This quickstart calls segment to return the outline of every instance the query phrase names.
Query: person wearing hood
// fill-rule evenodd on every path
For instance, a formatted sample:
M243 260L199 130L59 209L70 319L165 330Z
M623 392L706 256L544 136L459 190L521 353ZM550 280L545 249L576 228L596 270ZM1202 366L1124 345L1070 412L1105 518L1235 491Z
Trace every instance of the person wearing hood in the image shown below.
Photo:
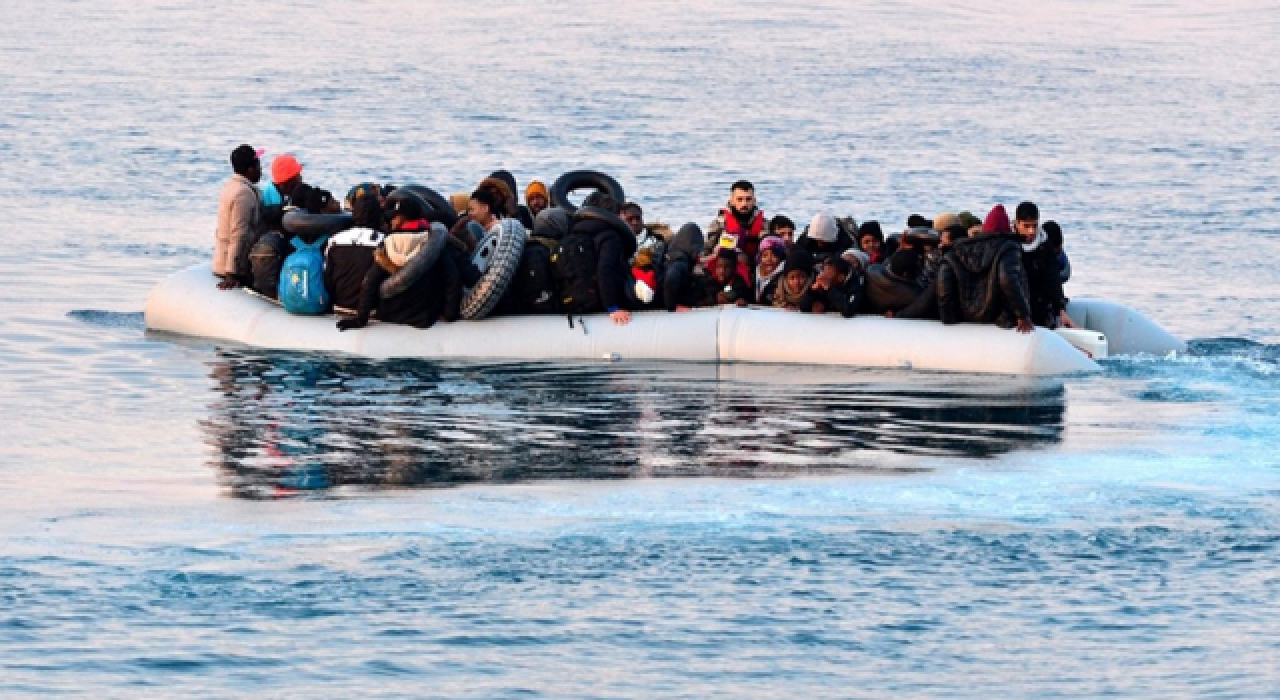
M811 290L813 279L813 256L806 250L797 245L790 252L786 260L786 269L775 293L773 307L782 309L807 313L813 310L813 297Z
M1072 271L1070 261L1065 251L1063 233L1059 224L1055 221L1050 220L1045 222L1042 227L1050 245L1057 252L1060 282L1064 285L1070 280Z
M374 251L385 238L381 197L376 184L361 185L348 194L348 200L352 213L353 227L332 236L326 245L324 270L325 284L335 308L356 310L359 306L365 277L373 263Z
M448 232L441 223L428 223L424 219L412 222L412 231L392 232L374 251L373 262L363 280L357 315L337 322L338 329L343 331L365 327L375 310L379 322L409 325L418 328L428 328L441 319L452 322L459 318L463 291L462 276L453 256L448 253Z
M575 309L575 313L588 313L604 310L616 325L626 325L631 319L628 304L627 286L634 283L629 276L630 261L636 253L636 240L628 227L618 216L619 204L610 196L602 192L594 192L585 199L583 206L574 213L569 237L583 236L590 240L594 248L596 266L593 279L588 282L595 287L596 298L588 308Z
M725 208L721 209L716 218L709 227L706 236L705 253L710 254L719 248L729 248L744 253L753 265L760 239L767 230L767 222L762 211L758 209L754 186L750 181L740 180L732 184L729 199Z
M704 246L704 236L698 224L690 222L682 226L673 237L666 251L662 289L662 303L668 311L689 311L698 301L703 287L698 262Z
M762 239L758 253L759 261L755 270L753 302L757 305L764 306L772 306L778 285L785 269L785 261L787 254L787 247L785 241L781 237L770 235Z
M1015 209L1015 230L1021 241L1023 252L1022 260L1027 280L1032 322L1036 325L1052 328L1060 326L1070 328L1077 327L1066 311L1066 299L1062 286L1058 252L1048 238L1046 232L1040 229L1038 206L1025 200Z
M220 193L212 267L213 273L220 280L216 286L224 291L252 283L249 252L263 228L262 197L256 184L261 178L260 152L245 143L233 150L230 156L233 174Z
M734 250L720 249L707 268L708 273L704 280L703 294L698 306L710 307L708 306L729 305L746 306L751 295L751 288L738 270L738 253Z
M530 217L531 222L536 222L536 216L550 206L549 190L545 184L539 180L531 180L525 191L525 203L524 207ZM526 228L532 228L532 224L526 224Z
M835 312L846 318L852 318L861 308L863 300L864 278L845 256L827 258L822 265L822 270L812 285L811 293L814 297L813 308L815 312Z
M865 296L865 308L870 313L894 316L911 305L919 298L923 290L918 281L921 265L920 252L913 249L904 249L896 252L886 262L871 265L867 270Z
M1034 330L1025 271L1022 262L1021 239L1013 235L1004 205L996 205L984 221L981 235L956 241L939 265L936 292L940 319L944 324L967 323L994 323L1002 328L1016 327L1019 333L1029 333Z
M858 232L858 245L861 250L868 254L871 264L877 264L883 262L884 258L882 251L885 239L880 223L874 220L861 223Z
M829 257L838 256L844 251L854 247L854 242L841 228L833 215L828 210L822 210L815 215L803 234L797 240L794 246L802 248L811 254L817 266Z

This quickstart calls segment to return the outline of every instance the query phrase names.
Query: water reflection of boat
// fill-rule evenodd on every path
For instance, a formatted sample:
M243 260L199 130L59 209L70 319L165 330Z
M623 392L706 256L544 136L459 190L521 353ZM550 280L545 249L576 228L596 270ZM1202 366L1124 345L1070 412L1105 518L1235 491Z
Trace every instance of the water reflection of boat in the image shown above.
M434 487L476 482L510 482L546 479L611 479L641 476L718 476L755 477L849 470L903 469L913 460L886 460L888 454L984 457L1061 441L1066 393L1060 381L896 372L861 372L802 367L689 365L529 364L456 365L419 361L318 360L312 356L221 349L212 363L215 398L203 426L230 494L251 498L344 486L385 487Z

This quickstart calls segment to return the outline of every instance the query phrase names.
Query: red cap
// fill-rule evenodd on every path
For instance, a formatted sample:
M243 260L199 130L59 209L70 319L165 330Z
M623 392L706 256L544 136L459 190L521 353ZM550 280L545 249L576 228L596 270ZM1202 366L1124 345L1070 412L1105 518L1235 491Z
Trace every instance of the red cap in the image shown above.
M1008 234L1012 232L1010 220L1005 208L1002 204L997 204L989 213L984 221L982 230L984 234Z
M285 182L292 178L301 174L303 167L293 154L283 154L273 159L271 170L272 181L277 184Z

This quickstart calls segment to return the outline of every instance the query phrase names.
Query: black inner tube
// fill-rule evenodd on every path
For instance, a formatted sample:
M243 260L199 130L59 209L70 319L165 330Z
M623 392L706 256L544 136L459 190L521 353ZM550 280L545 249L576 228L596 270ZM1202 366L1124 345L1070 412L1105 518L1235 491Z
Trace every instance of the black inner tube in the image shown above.
M621 206L626 201L624 191L620 184L612 177L602 172L589 170L569 171L557 178L550 191L552 206L562 208L572 214L579 208L569 201L568 195L572 192L581 189L589 188L608 194Z
M458 217L449 200L431 188L421 184L409 184L398 188L396 191L403 191L414 194L435 213L434 219L438 220L451 230L457 222Z
M350 212L314 214L301 209L285 211L282 220L282 228L288 233L312 240L321 236L334 234L353 227L353 218Z

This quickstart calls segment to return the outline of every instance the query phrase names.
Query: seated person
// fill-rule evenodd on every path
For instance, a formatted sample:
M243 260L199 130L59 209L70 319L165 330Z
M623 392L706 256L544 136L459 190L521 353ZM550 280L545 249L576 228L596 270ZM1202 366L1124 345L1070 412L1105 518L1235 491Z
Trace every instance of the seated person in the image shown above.
M874 264L868 268L865 286L865 308L867 312L892 316L909 306L918 298L923 290L918 281L920 270L920 256L918 251L907 249L897 251L886 263Z
M1069 259L1064 249L1064 242L1063 233L1059 224L1055 220L1044 221L1042 226L1051 247L1057 252L1059 273L1061 283L1065 285L1070 280L1071 274L1071 267Z
M789 218L782 215L777 215L772 218L769 223L769 235L776 236L782 239L788 250L794 241L795 223Z
M1018 333L1034 332L1025 272L1023 268L1021 239L1011 235L1007 214L1002 205L996 205L984 222L982 234L956 241L939 266L936 288L939 317L944 324L967 323L993 323L1005 329L1016 325Z
M770 235L761 240L758 256L759 261L756 268L754 279L754 293L752 299L754 304L762 306L772 306L775 294L785 268L785 261L787 254L787 245L781 237Z
M845 318L851 318L859 311L862 303L864 283L863 277L845 257L828 257L823 263L821 271L812 285L810 292L813 298L812 308L815 313L824 312L838 312Z
M531 221L535 221L538 214L547 209L550 205L549 192L547 186L539 180L531 180L525 191L525 204L523 207L527 212ZM532 229L532 224L525 226Z
M441 223L430 224L428 231L393 232L374 250L373 261L364 278L356 317L338 321L337 328L343 330L365 327L375 310L379 321L428 328L438 320L454 321L459 318L463 289L462 277L454 256L446 250L431 262L427 253L429 237L449 235Z
M355 310L359 305L365 277L373 263L374 251L386 236L382 230L383 216L381 196L376 185L368 184L359 186L348 195L353 217L353 228L337 233L329 239L325 252L325 285L330 294L334 307L342 309Z
M303 165L291 154L284 154L274 158L271 167L271 183L263 191L264 222L268 230L282 231L283 212L293 209L301 209L313 214L336 213L341 210L340 204L329 191L311 186L302 181Z
M867 253L870 258L870 264L877 264L883 261L882 249L885 238L881 227L878 221L873 220L865 222L859 226L858 235L858 245L861 250Z
M713 259L707 270L708 274L704 280L703 296L698 306L711 306L733 304L746 307L751 293L750 287L738 270L738 252L722 248Z
M702 273L699 266L699 258L704 246L704 238L700 227L695 223L686 223L675 234L667 248L662 283L662 303L668 311L688 311L699 302L703 292Z
M659 235L649 230L645 225L642 208L634 202L627 202L620 207L620 216L635 236L638 250L647 249L651 251L657 263L661 261L666 249L666 241Z
M824 210L816 214L803 234L796 242L794 246L802 248L810 253L814 260L815 264L819 265L828 257L836 256L855 245L853 240L846 234L842 230L835 218L828 211Z
M626 325L631 319L628 304L627 285L632 282L629 275L629 262L636 253L636 240L629 228L618 216L619 204L609 195L599 191L588 196L581 207L573 215L569 238L580 236L589 239L594 249L596 267L591 279L572 279L561 290L563 304L569 313L590 313L604 310L616 325ZM581 293L566 302L564 291L575 287L587 287L586 293Z
M813 297L811 293L813 278L813 256L797 244L788 255L782 280L778 287L774 297L773 307L792 311L811 312L813 307Z

